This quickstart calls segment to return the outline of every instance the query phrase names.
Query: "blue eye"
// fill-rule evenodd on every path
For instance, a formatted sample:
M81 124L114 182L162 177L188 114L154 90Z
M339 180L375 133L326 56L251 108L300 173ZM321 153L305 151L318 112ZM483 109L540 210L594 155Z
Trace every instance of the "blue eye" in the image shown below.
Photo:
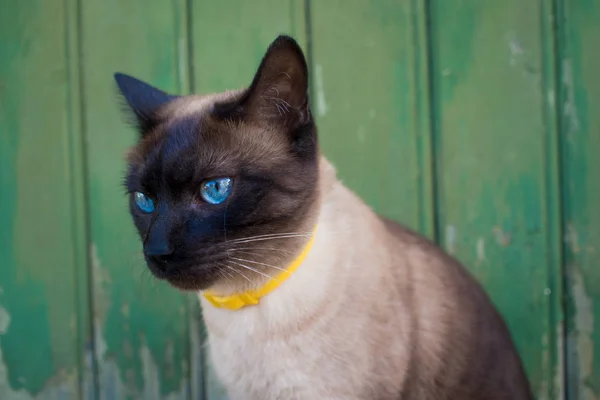
M155 208L154 201L143 193L141 192L135 192L134 194L134 198L136 206L141 212L146 213L151 213L153 212Z
M207 181L203 183L200 192L201 197L208 203L213 204L219 204L223 202L227 199L231 192L232 186L232 180L229 178L221 178Z

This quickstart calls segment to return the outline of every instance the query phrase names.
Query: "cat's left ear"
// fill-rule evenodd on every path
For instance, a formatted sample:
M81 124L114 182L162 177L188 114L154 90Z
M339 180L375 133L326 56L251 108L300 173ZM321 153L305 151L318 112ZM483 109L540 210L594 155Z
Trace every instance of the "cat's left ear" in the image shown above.
M281 35L270 45L264 56L249 88L237 105L245 118L261 123L277 124L291 129L309 122L311 117L309 108L308 85L308 68L303 52L295 40L288 36Z
M176 98L177 96L170 95L154 87L131 76L120 73L115 73L114 77L121 93L127 102L136 119L137 124L141 134L147 133L155 122L154 117L155 111L165 104Z

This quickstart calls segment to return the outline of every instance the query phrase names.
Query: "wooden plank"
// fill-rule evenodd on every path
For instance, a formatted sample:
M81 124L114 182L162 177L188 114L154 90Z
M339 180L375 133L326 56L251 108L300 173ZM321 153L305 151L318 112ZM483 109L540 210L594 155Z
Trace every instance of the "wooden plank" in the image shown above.
M548 308L549 329L553 329L543 344L544 375L545 379L539 395L540 398L564 399L566 391L565 374L565 327L563 246L559 245L563 240L560 156L560 129L556 99L558 90L557 83L557 63L558 53L556 33L556 2L552 0L541 0L540 5L540 15L542 42L542 110L544 131L544 154L542 166L544 172L543 191L545 198L541 208L546 237L548 271L547 282L552 295L549 299Z
M321 145L326 156L335 164L340 178L378 212L395 219L432 236L431 158L429 153L428 94L425 26L423 1L400 2L390 0L374 2L336 0L311 3L311 15L313 108L317 118Z
M600 321L597 314L600 309L600 183L600 159L597 154L600 147L600 115L597 110L600 105L600 58L598 51L600 32L600 2L593 0L574 0L563 2L558 14L558 25L560 29L561 58L559 64L560 93L559 100L562 132L561 137L564 185L563 184L567 307L567 393L570 399L594 400L600 398Z
M303 45L305 44L304 19L304 10L302 1L290 0L281 1L273 0L263 0L255 1L250 4L241 0L227 0L223 2L193 0L191 5L192 49L192 71L194 92L207 93L247 87L250 83L267 46L280 34L286 33L292 35Z
M10 0L1 7L7 12L0 13L0 190L0 321L0 399L39 399L92 398L91 354L85 351L90 342L89 310L85 288L87 277L82 171L82 158L79 123L77 57L72 3L54 0L42 2L22 2Z
M82 30L84 114L86 141L88 148L88 166L94 311L95 349L98 359L100 399L189 399L189 377L190 355L187 299L165 283L155 280L145 266L141 254L141 243L135 232L127 208L127 199L121 186L125 167L124 156L126 149L135 142L137 133L125 126L112 74L117 71L126 72L171 92L187 92L187 69L186 2L181 0L167 2L158 0L105 1L81 0Z
M482 2L475 0L452 2L432 0L431 4L435 146L438 204L438 229L445 248L468 265L479 280L484 283L493 300L505 317L524 361L535 394L541 399L559 397L560 386L557 350L560 346L560 311L554 308L560 301L560 286L559 215L556 211L558 194L553 145L555 131L547 125L552 119L547 102L553 99L546 86L552 82L552 69L544 64L550 57L545 54L547 46L541 32L547 32L548 9L542 3L511 0L500 2Z
M195 93L208 93L245 87L250 84L257 67L268 45L281 33L293 35L299 43L306 48L304 2L297 0L261 0L250 2L240 0L212 1L193 0L191 4L192 70L192 86ZM195 370L204 370L204 387L206 398L212 400L227 399L227 395L210 366L209 358L204 354L205 364L196 367Z

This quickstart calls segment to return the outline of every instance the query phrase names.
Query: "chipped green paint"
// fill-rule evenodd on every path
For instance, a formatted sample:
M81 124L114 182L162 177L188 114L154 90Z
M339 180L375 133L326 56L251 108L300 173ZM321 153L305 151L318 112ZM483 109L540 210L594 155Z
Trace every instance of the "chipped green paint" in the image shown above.
M80 168L77 149L69 146L75 127L69 111L72 99L78 94L70 73L69 51L71 47L69 2L51 0L27 2L10 1L3 4L4 11L0 16L0 171L0 264L0 300L2 327L0 334L0 399L46 399L82 397L85 393L84 364L86 335L87 308L78 306L79 270L82 253L73 239L80 226L78 220L80 207L75 179Z
M197 298L182 295L153 278L143 264L120 184L125 149L135 141L135 133L124 125L110 75L118 69L177 93L217 91L247 86L266 45L280 32L296 35L309 56L312 101L324 153L335 162L342 179L378 211L438 239L448 251L465 262L486 287L506 318L522 356L538 399L600 399L600 317L600 255L600 162L595 154L600 147L600 91L598 45L600 34L600 2L596 0L558 0L486 2L475 0L418 0L369 2L333 0L186 1L8 0L0 14L0 337L0 400L97 399L227 399L206 357ZM563 267L566 277L566 326L563 322Z
M382 214L402 221L431 235L431 196L421 185L429 186L431 162L427 148L423 149L423 142L428 140L429 131L419 128L419 114L415 107L426 103L418 97L427 92L426 82L417 75L423 71L415 69L426 47L415 47L423 23L420 2L379 1L375 2L333 0L311 2L310 17L312 40L311 65L313 110L317 118L320 140L324 153L334 162L342 180ZM427 67L421 60L421 68Z
M546 22L552 15L542 2L511 0L500 2L460 1L460 5L440 0L431 1L434 118L438 229L441 241L447 249L465 263L485 286L507 321L523 359L534 391L539 399L555 398L563 388L554 386L560 338L556 336L557 317L551 310L558 304L560 267L558 248L558 213L552 199L558 197L557 174L548 161L554 158L553 148L546 142L556 142L556 131L547 128L547 84L553 80L544 79L548 69L544 62L554 62L545 55L545 40L553 40L542 35Z
M563 2L559 15L559 41L562 51L559 64L560 93L558 98L562 132L561 139L564 170L564 210L567 307L567 384L569 399L596 400L600 398L600 318L596 315L600 310L600 202L600 160L597 155L600 144L600 79L598 75L600 68L600 57L597 52L600 35L600 2L593 0L573 0Z
M99 399L188 398L190 351L189 347L187 299L164 283L155 280L144 265L140 245L127 210L127 199L121 186L125 166L124 157L126 150L136 139L136 133L125 126L112 76L115 71L126 72L173 92L186 92L187 38L181 26L186 14L185 1L107 1L81 0L81 36L85 133L87 147L90 229L93 253L93 283L95 350L98 361Z

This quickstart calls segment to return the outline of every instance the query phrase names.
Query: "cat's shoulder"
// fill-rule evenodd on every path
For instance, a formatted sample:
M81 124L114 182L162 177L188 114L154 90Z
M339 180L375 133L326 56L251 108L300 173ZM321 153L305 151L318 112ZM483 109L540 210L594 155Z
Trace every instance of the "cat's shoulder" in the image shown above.
M408 245L421 247L423 249L436 249L437 245L421 234L396 221L386 217L378 216L383 223L388 233L393 239L395 241L400 241Z

